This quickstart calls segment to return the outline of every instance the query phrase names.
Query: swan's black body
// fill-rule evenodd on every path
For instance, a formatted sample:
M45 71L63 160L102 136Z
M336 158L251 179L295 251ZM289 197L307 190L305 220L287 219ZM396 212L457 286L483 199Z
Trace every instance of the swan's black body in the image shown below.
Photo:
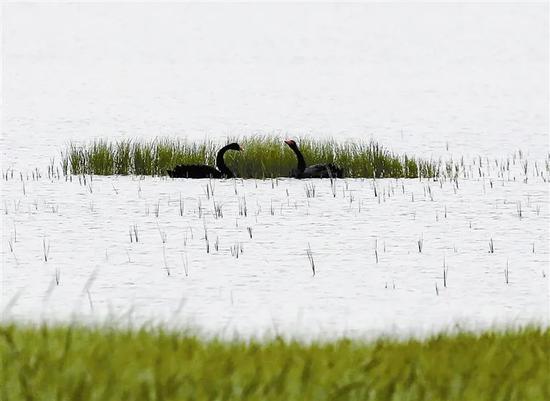
M236 175L225 165L224 156L225 152L229 150L235 150L240 151L242 150L239 144L235 143L232 143L225 146L219 150L216 159L216 168L206 165L176 165L173 170L168 170L167 172L170 177L175 178L232 178Z
M322 164L316 164L308 167L303 156L294 140L286 140L285 143L293 150L296 155L298 160L298 164L297 168L291 171L291 177L298 178L343 178L343 170L332 163Z

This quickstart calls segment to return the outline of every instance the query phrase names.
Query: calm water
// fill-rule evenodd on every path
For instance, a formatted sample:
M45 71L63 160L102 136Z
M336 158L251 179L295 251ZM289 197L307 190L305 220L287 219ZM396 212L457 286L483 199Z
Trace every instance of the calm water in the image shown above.
M145 179L95 177L92 182L55 180L25 181L25 187L17 177L4 183L9 195L5 197L3 220L3 279L5 303L12 303L4 317L37 320L105 319L136 323L157 322L173 325L191 325L216 333L261 334L274 331L298 336L365 335L372 333L425 333L459 324L472 329L502 324L548 323L549 230L548 185L530 171L528 182L494 178L460 180L458 190L454 184L412 180L339 180L333 189L328 180L229 181ZM315 197L308 197L305 185L315 185ZM315 275L307 255L310 251L313 258Z
M2 156L5 164L26 165L28 161L47 162L69 140L88 140L94 137L127 138L170 136L197 138L270 133L283 137L305 135L356 139L372 137L395 150L429 156L473 154L504 156L520 148L540 159L548 152L548 5L345 5L306 5L124 4L30 5L12 4L4 7Z
M548 167L548 7L544 5L225 5L137 4L11 5L3 7L2 169L14 168L15 174L2 182L2 311L4 319L57 320L80 319L100 321L116 315L122 321L192 325L213 333L261 334L271 331L308 336L424 333L460 325L477 328L500 324L549 323L548 183ZM96 138L151 138L162 136L225 140L228 135L330 136L342 140L375 139L395 150L425 157L464 157L471 176L455 184L412 180L340 180L333 189L327 180L314 182L317 196L308 199L304 181L216 181L213 198L206 195L208 182L128 177L98 177L68 181L46 178L46 165L70 141L86 141ZM494 160L512 162L510 175L500 178ZM36 182L29 173L35 166L45 174ZM476 175L480 163L473 155L483 156L482 176ZM522 159L510 157L521 148ZM527 183L522 170L528 160ZM307 252L313 256L315 276Z

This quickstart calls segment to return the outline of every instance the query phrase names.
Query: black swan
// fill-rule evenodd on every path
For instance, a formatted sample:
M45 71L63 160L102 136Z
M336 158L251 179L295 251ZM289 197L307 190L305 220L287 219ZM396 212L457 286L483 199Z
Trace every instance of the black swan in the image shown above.
M232 143L225 146L218 151L216 159L216 168L206 165L176 165L173 170L167 170L168 175L173 178L232 178L236 176L226 165L224 159L224 155L226 151L231 150L241 151L242 149L238 143Z
M317 164L307 167L305 160L296 143L294 140L285 140L285 143L293 150L296 155L298 160L298 164L297 168L292 170L291 177L298 178L343 178L343 170L332 163L322 164Z

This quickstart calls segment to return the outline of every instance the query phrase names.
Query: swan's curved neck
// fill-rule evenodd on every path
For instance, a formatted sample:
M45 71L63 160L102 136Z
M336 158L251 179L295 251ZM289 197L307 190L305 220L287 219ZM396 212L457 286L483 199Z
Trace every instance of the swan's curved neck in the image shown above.
M306 163L304 158L297 146L293 146L291 149L293 150L297 157L298 161L297 171L300 173L304 172L304 171L306 168Z
M230 145L226 145L218 151L216 159L216 166L221 173L226 176L230 178L234 176L233 172L226 166L224 159L224 155L227 150L229 150Z

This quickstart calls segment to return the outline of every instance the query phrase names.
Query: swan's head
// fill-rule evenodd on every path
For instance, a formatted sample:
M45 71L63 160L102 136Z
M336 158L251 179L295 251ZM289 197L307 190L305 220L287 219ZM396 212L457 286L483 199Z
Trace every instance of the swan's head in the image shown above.
M241 146L237 143L232 143L226 146L228 146L228 149L239 151L241 151L243 150Z
M295 141L291 139L288 139L284 141L288 146L292 148L296 148L297 146L297 145Z

